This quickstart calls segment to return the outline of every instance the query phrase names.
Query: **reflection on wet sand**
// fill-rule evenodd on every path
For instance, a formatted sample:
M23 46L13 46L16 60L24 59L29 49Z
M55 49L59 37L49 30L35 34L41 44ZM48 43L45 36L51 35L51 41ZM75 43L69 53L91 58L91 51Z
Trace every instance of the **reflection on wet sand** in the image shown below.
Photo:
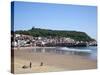
M69 51L65 50L62 50L58 48L34 48L33 47L32 52L37 53L50 53L63 54L67 54L78 55L82 55L85 56L83 55L88 56L92 53L85 52L81 52L71 51L67 50Z

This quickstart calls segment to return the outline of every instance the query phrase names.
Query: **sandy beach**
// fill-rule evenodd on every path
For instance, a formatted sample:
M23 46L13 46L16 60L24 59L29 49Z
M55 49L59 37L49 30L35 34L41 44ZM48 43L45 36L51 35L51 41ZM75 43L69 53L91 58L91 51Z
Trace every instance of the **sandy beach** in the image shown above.
M97 67L97 60L92 60L82 56L72 55L54 54L56 53L38 53L32 52L32 47L30 48L26 48L14 49L14 73L32 73L43 72L47 72L62 71L75 70L79 70L92 69L96 69ZM32 62L32 68L29 67L29 65L30 62ZM28 66L28 68L21 68L25 65ZM40 66L40 63L43 62L43 66Z

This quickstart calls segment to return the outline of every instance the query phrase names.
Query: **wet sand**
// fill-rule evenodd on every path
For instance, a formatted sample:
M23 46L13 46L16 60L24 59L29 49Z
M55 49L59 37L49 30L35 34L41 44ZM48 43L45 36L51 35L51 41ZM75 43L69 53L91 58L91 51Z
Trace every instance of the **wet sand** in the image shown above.
M14 61L14 73L30 73L43 72L47 72L62 71L77 70L93 69L96 69L97 67L97 62L96 60L92 60L82 56L74 55L70 55L50 53L35 53L31 51L33 50L31 50L32 48L20 48L19 50L17 49L14 50L14 58L15 56ZM32 62L32 68L29 67L29 63ZM23 66L25 65L29 68L22 68L22 66ZM40 66L40 63L43 62L43 66Z

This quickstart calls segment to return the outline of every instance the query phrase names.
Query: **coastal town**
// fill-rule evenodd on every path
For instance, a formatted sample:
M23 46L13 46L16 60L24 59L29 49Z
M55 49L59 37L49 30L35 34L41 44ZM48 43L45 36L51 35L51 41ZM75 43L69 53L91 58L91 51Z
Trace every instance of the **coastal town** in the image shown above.
M31 47L29 46L37 47L35 46L42 47L52 47L56 46L65 47L80 47L93 46L97 46L97 41L93 40L95 41L86 42L88 41L84 42L85 41L76 41L73 39L65 37L55 37L53 38L49 36L50 37L34 37L29 35L19 34L13 34L15 35L11 35L11 39L12 37L11 42L11 46L14 47Z
M97 31L97 7L95 6L88 6L80 5L66 4L48 3L34 2L12 1L11 4L11 36L10 34L11 42L11 73L16 74L36 73L51 72L70 71L83 70L96 69L98 68L97 61L98 61L97 57L98 50Z

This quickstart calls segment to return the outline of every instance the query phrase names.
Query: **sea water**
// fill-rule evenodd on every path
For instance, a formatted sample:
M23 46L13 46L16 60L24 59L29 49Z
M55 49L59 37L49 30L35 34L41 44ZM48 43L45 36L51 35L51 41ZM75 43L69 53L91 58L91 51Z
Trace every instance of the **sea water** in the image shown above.
M97 60L97 46L90 46L88 47L72 47L74 48L70 47L72 48L64 47L41 47L35 48L34 47L33 52L40 53L54 53L58 54L69 55L67 54L72 55L74 55L83 56L93 60Z
M90 50L90 53L88 54L87 55L88 58L95 60L97 60L97 46L90 46L86 47L78 47L74 49L86 50ZM84 56L86 56L85 54Z

